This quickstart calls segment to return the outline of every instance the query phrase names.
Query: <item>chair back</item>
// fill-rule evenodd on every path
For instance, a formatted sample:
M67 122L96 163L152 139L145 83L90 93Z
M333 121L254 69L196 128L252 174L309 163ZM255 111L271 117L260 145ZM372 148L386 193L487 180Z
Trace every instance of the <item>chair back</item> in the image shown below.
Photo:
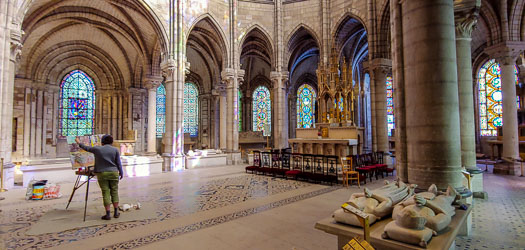
M313 172L314 164L314 156L310 154L303 154L303 172Z
M376 152L375 155L376 160L376 164L384 164L383 155L384 157L384 152L380 151L378 152Z
M280 168L281 162L281 156L278 150L277 151L273 151L269 154L271 154L271 168Z
M303 171L303 156L301 154L297 153L292 153L292 169L295 170Z
M316 174L324 174L327 169L327 158L323 155L314 155L314 167L313 172Z
M270 152L262 152L262 167L265 167L270 168L271 166L271 161Z
M326 170L326 174L329 175L337 176L339 167L339 163L338 158L339 157L332 155L328 156L325 156L327 166Z
M344 173L352 171L354 171L353 166L353 157L341 157L341 161L342 171Z
M254 158L253 159L253 166L260 167L261 167L261 155L260 151L253 151Z
M283 152L281 155L281 168L289 170L291 167L291 163L290 161L291 157L291 153L287 152Z

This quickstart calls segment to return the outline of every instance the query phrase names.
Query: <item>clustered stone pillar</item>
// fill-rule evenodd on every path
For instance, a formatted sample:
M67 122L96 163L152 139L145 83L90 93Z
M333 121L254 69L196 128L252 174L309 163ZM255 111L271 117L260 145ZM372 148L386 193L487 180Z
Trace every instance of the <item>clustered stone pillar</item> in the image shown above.
M222 73L222 78L226 83L226 99L227 103L226 108L226 150L229 154L228 159L229 164L235 164L240 163L239 145L238 138L239 133L238 130L238 98L239 82L241 81L245 71L239 69L235 70L230 68L226 68Z
M408 180L423 189L427 188L432 184L436 184L439 189L446 189L448 185L459 188L462 184L461 163L460 126L459 120L455 33L453 0L435 0L431 1L404 1L402 5L403 52L405 85L406 116L408 168Z
M157 88L160 84L160 82L155 82L151 81L147 83L148 95L148 113L147 136L147 154L156 154L156 105L157 107L156 98L156 92Z
M472 32L477 22L478 9L474 5L471 13L457 13L456 18L456 49L457 61L458 79L459 99L460 121L461 147L461 152L462 166L470 170L477 170L476 160L475 128L473 82L472 77L471 38Z
M183 86L182 81L175 79L180 79L176 73L175 61L171 60L168 60L161 65L165 79L166 97L166 127L165 134L163 138L164 142L163 156L164 160L163 166L163 170L166 171L180 170L184 168L183 148L184 150L182 117L183 108L182 104L183 96Z
M274 111L274 122L275 120L273 136L274 134L274 148L282 149L288 147L288 117L286 103L285 83L287 79L287 72L277 72L275 71L270 74L274 86L273 91L273 102L275 106Z

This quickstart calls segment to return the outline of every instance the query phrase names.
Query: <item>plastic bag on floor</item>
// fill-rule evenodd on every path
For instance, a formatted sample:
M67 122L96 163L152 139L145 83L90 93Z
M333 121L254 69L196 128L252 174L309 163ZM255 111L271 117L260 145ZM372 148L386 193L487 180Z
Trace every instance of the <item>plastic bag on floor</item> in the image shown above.
M60 192L60 185L56 184L50 184L48 183L45 187L44 195L44 199L52 199L59 198L62 196Z

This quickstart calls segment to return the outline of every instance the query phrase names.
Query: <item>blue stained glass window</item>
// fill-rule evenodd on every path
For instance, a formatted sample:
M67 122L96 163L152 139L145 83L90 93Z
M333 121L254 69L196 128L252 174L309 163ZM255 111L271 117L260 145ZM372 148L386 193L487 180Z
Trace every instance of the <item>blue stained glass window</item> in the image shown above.
M387 122L388 136L392 136L392 131L395 127L394 117L394 113L393 92L393 86L392 77L388 76L386 80L387 101Z
M80 70L73 70L64 77L61 83L59 105L59 131L62 136L73 136L92 135L94 131L95 105L95 86L92 79L84 72Z
M501 74L500 66L493 58L484 64L480 69L478 73L478 86L480 125L480 132L481 136L497 136L497 127L502 126L503 122L502 115L502 103L501 80L500 78ZM518 70L516 66L514 67L515 83L518 84ZM519 109L519 99L517 99L517 106Z
M297 94L297 128L310 128L314 126L315 120L315 106L316 94L313 88L310 85L304 84L299 87Z
M157 138L162 138L162 137L165 132L165 128L166 106L166 90L163 84L162 84L157 87L156 94L156 134Z
M263 131L263 135L269 136L271 131L271 104L270 93L268 89L264 86L260 86L255 89L253 96L253 104L252 102L253 111L252 109L253 115L253 131Z
M241 132L242 130L242 104L241 100L242 98L242 93L239 89L238 94L238 131Z
M198 136L198 114L199 110L198 105L198 96L199 94L197 86L193 83L185 83L184 88L183 111L184 109L183 118L183 133L189 133L190 137L194 137Z

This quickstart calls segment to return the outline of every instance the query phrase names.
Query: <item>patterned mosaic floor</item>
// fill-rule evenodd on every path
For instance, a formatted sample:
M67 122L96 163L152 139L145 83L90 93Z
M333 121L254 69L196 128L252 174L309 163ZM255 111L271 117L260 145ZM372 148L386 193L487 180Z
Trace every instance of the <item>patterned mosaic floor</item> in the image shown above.
M306 235L316 236L300 240L307 242L299 247L300 243L293 240L286 242L287 238L281 239L281 245L261 249L325 249L333 247L336 241L334 237L313 229L314 222L327 216L352 193L362 189L342 189L338 186L318 186L308 183L269 177L243 174L236 169L226 174L221 173L202 178L197 174L189 177L165 174L156 180L140 181L132 185L122 185L121 196L135 197L139 202L154 204L157 208L156 219L111 224L33 236L28 236L24 234L37 219L54 205L43 202L28 203L20 200L6 200L11 208L3 211L0 215L0 249L19 249L59 247L74 249L72 245L88 243L94 238L102 240L96 248L113 249L148 248L168 245L173 242L186 242L191 239L219 231L227 228L235 234L239 233L239 225L267 224L262 228L281 227L285 229L292 227L300 238ZM488 200L475 199L472 233L471 237L457 237L456 242L456 249L525 249L525 178L489 174L484 174L484 186L489 196ZM134 230L141 230L141 234L134 237L121 237L108 243L102 239L118 234L127 234ZM295 224L291 218L299 210L309 217L316 217L309 221ZM89 196L95 198L90 202L99 202L100 191L94 187ZM190 223L171 224L191 217L196 217ZM149 231L145 228L157 227L161 224L170 225L157 230ZM370 189L379 186L383 181L366 184ZM209 217L194 216L199 213L210 213ZM25 202L28 208L14 209ZM239 247L228 248L223 245L221 249L244 249ZM228 242L235 246L241 242ZM234 209L237 205L243 209ZM225 242L231 239L225 237ZM204 243L200 245L210 247ZM60 204L66 201L60 200Z
M456 240L456 249L525 249L525 177L505 176L489 174L484 174L484 189L488 194L488 200L474 199L472 234L470 237L458 237Z
M116 232L197 212L222 207L229 205L306 187L312 185L308 183L253 175L235 177L212 180L201 183L194 183L186 185L179 185L175 188L167 183L162 183L155 188L136 188L133 197L143 203L154 203L158 210L156 219L111 224L107 225L89 227L76 230L69 230L64 232L32 236L24 235L31 225L36 222L40 216L53 206L40 206L22 210L12 210L4 211L0 220L0 236L3 240L7 249L19 249L52 247L75 241L98 236L111 232ZM131 195L132 186L121 189L121 196ZM91 202L99 202L100 197ZM90 195L94 198L98 195Z

